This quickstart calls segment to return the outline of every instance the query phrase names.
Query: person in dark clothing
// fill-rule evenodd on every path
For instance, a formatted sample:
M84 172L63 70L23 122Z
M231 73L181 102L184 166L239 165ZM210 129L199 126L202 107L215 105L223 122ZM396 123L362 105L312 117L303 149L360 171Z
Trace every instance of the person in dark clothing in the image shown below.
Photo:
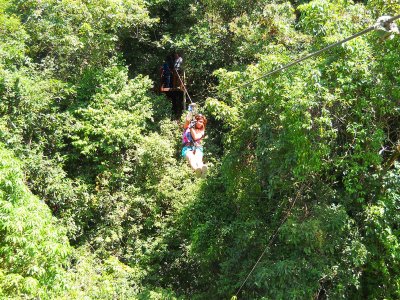
M168 60L168 57L167 57L162 67L161 74L162 79L162 83L163 87L167 88L171 88L172 86L172 74Z

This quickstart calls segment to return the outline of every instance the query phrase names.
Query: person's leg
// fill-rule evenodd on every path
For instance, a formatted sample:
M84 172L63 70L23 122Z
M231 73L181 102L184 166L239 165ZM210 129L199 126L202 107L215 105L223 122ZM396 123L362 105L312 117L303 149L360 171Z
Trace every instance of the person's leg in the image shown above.
M201 174L203 178L206 176L207 172L207 165L203 163L203 154L202 150L198 149L197 150L195 154L195 160L197 163L197 165L200 169L201 167Z
M197 149L194 155L194 159L196 163L197 166L201 168L203 166L203 162L202 159L203 155L201 151Z
M172 87L171 84L171 75L167 75L169 76L166 76L166 86L167 88L171 88Z
M197 177L201 177L202 175L202 169L200 164L199 166L199 162L196 156L192 151L188 151L189 155L187 157L190 164L192 168L195 172Z
M188 161L193 170L195 170L199 168L197 160L192 150L191 152L190 150L186 152L186 158Z
M177 80L178 82L177 77L176 70L173 70L172 75L172 87L175 88L177 87Z

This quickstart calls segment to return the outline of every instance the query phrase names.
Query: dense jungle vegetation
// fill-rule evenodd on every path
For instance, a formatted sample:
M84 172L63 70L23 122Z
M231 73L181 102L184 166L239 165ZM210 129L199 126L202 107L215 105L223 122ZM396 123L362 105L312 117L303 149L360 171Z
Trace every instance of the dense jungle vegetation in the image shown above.
M253 81L269 71L372 26L379 16L400 14L400 3L396 0L147 0L0 0L0 299L230 299L237 291L264 250L265 254L240 291L237 299L400 299L400 35L385 39L374 30L279 73ZM180 156L182 121L172 118L169 98L155 91L158 81L158 70L166 55L177 50L182 52L189 93L209 120L204 154L210 170L206 178L196 178L188 165Z

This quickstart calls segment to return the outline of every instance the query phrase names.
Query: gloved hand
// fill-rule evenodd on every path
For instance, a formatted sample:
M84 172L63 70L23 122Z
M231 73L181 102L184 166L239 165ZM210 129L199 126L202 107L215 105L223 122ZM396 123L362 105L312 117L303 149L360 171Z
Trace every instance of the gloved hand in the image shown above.
M196 104L195 103L191 103L190 105L189 103L188 110L188 111L193 112L195 112L196 108Z
M196 124L196 121L191 121L189 127L190 128L194 128Z

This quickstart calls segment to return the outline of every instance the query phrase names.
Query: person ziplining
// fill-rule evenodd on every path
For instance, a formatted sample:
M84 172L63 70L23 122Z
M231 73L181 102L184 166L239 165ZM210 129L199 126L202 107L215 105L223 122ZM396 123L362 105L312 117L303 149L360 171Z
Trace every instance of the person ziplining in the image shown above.
M189 110L185 120L184 129L182 140L183 146L181 154L189 163L192 168L195 172L197 177L206 177L208 168L207 165L203 163L203 147L201 146L201 142L205 135L205 130L207 122L206 117L201 114L196 114L194 108L196 104L193 103L189 105Z

